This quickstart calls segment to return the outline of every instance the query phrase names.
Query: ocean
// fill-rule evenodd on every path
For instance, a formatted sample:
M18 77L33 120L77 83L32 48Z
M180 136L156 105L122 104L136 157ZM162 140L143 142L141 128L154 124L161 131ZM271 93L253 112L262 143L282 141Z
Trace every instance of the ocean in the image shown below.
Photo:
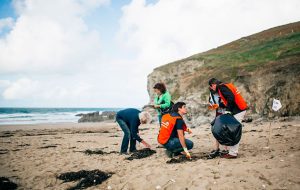
M65 122L77 123L80 117L75 115L82 113L84 114L99 111L99 113L106 111L117 111L123 108L0 108L0 125L5 125L26 124L30 124L53 123L67 123Z

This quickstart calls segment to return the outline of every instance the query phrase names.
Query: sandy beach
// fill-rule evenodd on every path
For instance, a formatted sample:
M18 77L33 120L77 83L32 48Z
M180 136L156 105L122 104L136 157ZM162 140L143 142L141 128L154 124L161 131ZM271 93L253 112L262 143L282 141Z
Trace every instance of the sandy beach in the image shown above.
M185 136L194 142L194 147L191 155L203 158L187 162L170 164L165 163L170 159L165 154L164 149L159 148L156 140L158 129L158 124L145 125L140 127L140 136L150 143L156 154L143 159L125 160L129 156L117 154L113 151L119 151L123 133L116 123L77 123L1 126L0 127L0 176L8 178L17 184L19 189L68 189L78 182L64 182L55 177L65 172L74 172L82 170L93 170L98 169L102 171L114 173L110 178L98 185L86 189L144 189L148 190L159 189L193 189L197 190L206 189L284 189L295 190L300 188L300 118L295 118L282 118L272 121L257 120L250 123L244 123L243 134L238 158L230 160L219 158L208 160L202 156L213 149L213 138L211 134L209 124L200 126L193 129L193 134ZM83 152L88 149L93 150L100 150L113 153L100 155L88 155ZM138 149L145 148L141 145L137 145Z

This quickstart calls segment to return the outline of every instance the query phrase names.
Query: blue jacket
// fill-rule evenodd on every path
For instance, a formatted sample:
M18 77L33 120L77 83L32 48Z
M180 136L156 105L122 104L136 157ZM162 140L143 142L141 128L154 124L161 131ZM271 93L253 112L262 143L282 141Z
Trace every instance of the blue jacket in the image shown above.
M138 141L141 142L142 140L138 134L139 130L138 128L140 125L139 113L141 113L142 112L134 108L129 108L119 111L116 115L116 120L123 120L126 124L130 130L130 131L132 138L133 139Z

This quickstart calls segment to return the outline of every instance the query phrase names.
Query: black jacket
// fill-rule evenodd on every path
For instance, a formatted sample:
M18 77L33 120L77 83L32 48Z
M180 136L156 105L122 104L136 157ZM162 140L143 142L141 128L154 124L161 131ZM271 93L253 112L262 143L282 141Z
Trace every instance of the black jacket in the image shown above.
M245 111L240 109L239 108L235 102L234 99L234 95L230 89L226 86L222 84L221 84L217 86L217 92L219 89L222 95L227 101L227 106L224 105L226 109L226 111L228 111L232 112L233 115L237 114L243 111ZM221 108L221 105L220 106Z

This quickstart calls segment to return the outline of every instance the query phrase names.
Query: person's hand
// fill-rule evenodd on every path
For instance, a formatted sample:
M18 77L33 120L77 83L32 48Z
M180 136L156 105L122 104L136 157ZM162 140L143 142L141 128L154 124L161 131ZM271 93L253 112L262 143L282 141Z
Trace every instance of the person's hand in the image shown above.
M186 157L187 159L191 159L191 156L189 152L186 152Z
M219 108L219 105L217 104L209 104L208 109L211 110L215 110Z
M219 107L219 105L218 104L214 104L212 105L213 109L218 109Z
M151 148L151 147L148 143L143 140L142 142L145 147L147 148Z
M189 128L188 127L186 131L190 134L192 133L192 130Z
M161 107L159 106L161 105L154 105L154 109L155 107L156 109Z
M191 156L189 152L186 147L184 148L183 149L187 159L191 159Z

